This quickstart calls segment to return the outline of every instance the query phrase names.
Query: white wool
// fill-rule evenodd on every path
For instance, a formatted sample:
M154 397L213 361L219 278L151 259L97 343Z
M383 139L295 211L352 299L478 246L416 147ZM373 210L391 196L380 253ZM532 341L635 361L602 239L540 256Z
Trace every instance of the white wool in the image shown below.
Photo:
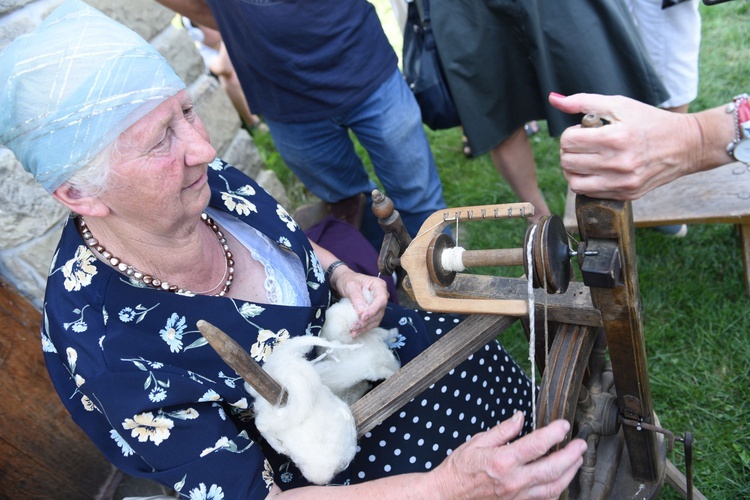
M276 451L291 458L308 480L316 484L326 484L339 472L345 469L355 455L357 430L349 405L361 397L371 386L371 382L385 379L400 369L400 363L388 346L388 341L398 336L398 329L375 328L352 338L351 330L358 317L349 299L343 299L328 309L320 337L305 336L292 338L276 346L262 368L288 392L287 403L283 407L266 401L246 383L245 388L255 397L254 409L256 427ZM317 347L318 358L311 362L305 356L312 347ZM369 303L372 299L372 294L365 290L365 296Z
M292 338L275 347L262 368L288 392L286 405L282 406L265 401L246 383L245 388L255 397L254 410L256 414L255 422L258 429L276 451L290 457L309 481L316 484L326 484L339 472L345 469L355 455L357 433L354 419L348 405L333 394L329 388L323 384L312 363L304 355L314 346L324 346L330 349L348 350L352 348L308 336Z
M326 313L326 319L320 334L322 338L358 348L349 350L343 349L332 350L322 346L317 347L317 352L320 357L316 363L315 368L323 381L335 394L351 404L361 397L370 387L372 382L385 379L397 371L400 367L399 361L388 346L388 341L398 336L398 329L387 330L378 327L362 333L355 337L351 337L351 330L358 317L349 299L344 298L329 308ZM371 301L371 296L365 296Z

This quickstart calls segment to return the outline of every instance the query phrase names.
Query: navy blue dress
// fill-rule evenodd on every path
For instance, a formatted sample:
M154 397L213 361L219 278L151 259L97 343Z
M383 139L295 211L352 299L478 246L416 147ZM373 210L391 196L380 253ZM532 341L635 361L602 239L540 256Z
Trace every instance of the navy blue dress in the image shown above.
M210 165L211 205L232 215L270 237L280 248L296 253L304 270L311 307L296 307L247 302L231 298L170 293L143 286L98 260L84 243L71 218L66 225L51 265L43 311L42 344L49 372L56 389L71 415L110 461L127 474L150 478L177 490L182 497L219 499L264 498L274 482L284 489L308 484L290 460L274 452L256 431L249 413L253 398L244 390L242 380L203 339L195 324L203 318L229 334L261 364L277 344L293 336L318 334L331 298L329 283L304 233L278 203L251 179L218 159ZM334 484L349 484L404 472L429 470L472 435L505 419L517 409L530 413L530 381L496 342L491 343L361 439L357 454L348 469L334 478ZM404 364L460 321L457 317L426 313L389 305L382 325L387 328L398 327L400 335L391 346Z

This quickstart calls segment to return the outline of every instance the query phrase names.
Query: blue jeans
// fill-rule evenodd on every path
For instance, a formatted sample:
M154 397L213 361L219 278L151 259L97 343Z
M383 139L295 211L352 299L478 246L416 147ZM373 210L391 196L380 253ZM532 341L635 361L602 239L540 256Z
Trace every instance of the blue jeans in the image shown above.
M420 110L400 71L396 70L378 89L348 113L321 121L298 123L288 123L266 120L276 147L284 161L312 193L326 202L336 202L360 193L366 193L368 197L376 185L369 177L349 135L350 129L369 155L375 172L386 193L393 201L411 235L416 235L423 222L431 213L445 208L439 176L421 120ZM362 233L378 248L383 234L368 205L362 225Z

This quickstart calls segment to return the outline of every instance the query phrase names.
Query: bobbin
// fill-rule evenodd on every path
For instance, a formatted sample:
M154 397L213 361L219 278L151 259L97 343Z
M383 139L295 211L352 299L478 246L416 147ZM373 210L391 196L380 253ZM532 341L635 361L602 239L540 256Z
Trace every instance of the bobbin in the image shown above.
M571 268L570 260L571 254L566 231L562 220L558 215L542 216L536 225L537 229L532 244L533 284L536 289L545 287L548 293L564 293L567 289L570 280ZM444 287L450 286L454 280L457 272L473 267L522 266L528 270L529 263L525 250L529 244L533 226L529 226L526 232L523 248L479 250L465 250L460 255L461 267L446 265L445 254L456 248L453 240L447 233L440 233L434 237L427 248L426 259L427 269L431 280Z
M524 249L531 244L532 282L536 288L546 287L548 293L563 293L567 290L571 273L570 257L575 254L569 249L567 236L562 219L557 216L543 216L536 225L527 228L524 248L477 250L468 250L457 248L452 238L444 231L451 225L460 222L498 220L534 216L534 206L528 203L519 203L452 208L439 211L428 217L414 238L405 238L397 211L383 194L376 190L373 194L373 209L386 233L386 239L379 256L379 268L382 274L390 275L396 266L402 267L409 276L404 287L423 308L448 312L489 312L514 316L528 315L528 301L515 299L499 300L448 298L440 297L438 293L452 284L458 272L471 267L523 266L527 270L529 263ZM536 228L535 236L531 238L532 228Z

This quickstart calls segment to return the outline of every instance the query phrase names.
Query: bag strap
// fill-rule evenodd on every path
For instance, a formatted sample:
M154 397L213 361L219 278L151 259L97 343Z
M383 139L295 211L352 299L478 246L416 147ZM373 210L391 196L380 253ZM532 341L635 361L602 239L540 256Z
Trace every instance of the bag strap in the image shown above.
M408 17L415 22L418 20L418 24L424 29L431 29L431 22L429 0L413 0L408 0ZM420 1L422 6L422 12L420 16L417 2Z
M429 0L422 0L422 19L423 25L428 26L430 26L431 19L430 17L430 13Z

